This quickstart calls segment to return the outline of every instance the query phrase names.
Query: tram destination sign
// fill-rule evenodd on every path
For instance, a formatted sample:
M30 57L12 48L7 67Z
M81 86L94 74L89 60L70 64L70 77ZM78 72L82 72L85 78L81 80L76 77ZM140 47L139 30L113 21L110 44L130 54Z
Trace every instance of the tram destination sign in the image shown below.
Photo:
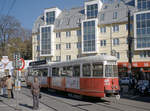
M31 62L30 61L29 66L34 66L39 65L46 64L46 60L39 60L41 61L37 61Z

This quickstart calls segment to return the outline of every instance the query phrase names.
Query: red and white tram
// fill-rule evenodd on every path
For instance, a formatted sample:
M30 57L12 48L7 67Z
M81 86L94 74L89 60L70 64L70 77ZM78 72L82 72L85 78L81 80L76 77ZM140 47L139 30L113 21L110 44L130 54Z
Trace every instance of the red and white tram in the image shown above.
M34 69L44 73L45 72L47 72L47 74L45 74L45 78L47 75L47 79L41 79L45 81L43 83L41 82L41 85L44 86L44 83L47 83L46 87L50 88L67 92L83 95L97 97L104 97L108 95L114 94L118 94L119 92L118 72L116 58L112 56L106 56L99 55L95 56L91 56L79 58L75 60L67 61L63 62L53 63L46 65L40 65L33 68L31 67L28 69L31 70L32 68L32 73ZM27 83L29 83L29 80L30 76L28 76ZM40 76L42 75L44 74L40 74Z

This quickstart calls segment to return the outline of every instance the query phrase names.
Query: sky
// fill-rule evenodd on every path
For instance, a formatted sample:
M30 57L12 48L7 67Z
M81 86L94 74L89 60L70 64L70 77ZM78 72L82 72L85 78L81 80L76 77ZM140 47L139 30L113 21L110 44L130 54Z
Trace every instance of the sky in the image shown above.
M45 8L57 7L62 10L67 9L73 8L75 7L84 6L84 1L86 0L0 0L0 15L10 15L15 17L21 23L22 27L26 28L27 29L32 29L34 23L37 17L41 15L44 11ZM108 0L104 0L102 1L106 1Z
M83 6L84 4L84 0L0 0L0 15L8 15L6 14L13 16L21 23L22 27L26 28L27 29L32 29L33 25L34 22L39 15L43 13L45 8L56 7L57 7L62 10L67 9L73 8L74 7Z

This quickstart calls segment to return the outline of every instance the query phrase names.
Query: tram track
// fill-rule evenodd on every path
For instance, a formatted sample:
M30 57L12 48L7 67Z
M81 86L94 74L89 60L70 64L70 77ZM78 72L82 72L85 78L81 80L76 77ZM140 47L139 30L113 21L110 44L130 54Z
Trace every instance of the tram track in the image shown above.
M68 105L71 107L73 107L83 111L90 111L88 110L80 107L78 107L83 105L79 104L77 105L79 106L74 105L59 99L57 99L53 97L47 96L46 94L42 93L42 99L43 97L43 96L47 98L51 98L50 99L58 102L61 103ZM39 100L40 103L54 110L55 111L60 111L55 108L47 104L42 100ZM27 94L24 92L21 93L24 94L26 96L31 98L32 96ZM85 105L90 105L88 104L82 104ZM24 89L24 91L25 91L25 90Z
M95 103L96 102L89 100L91 101L87 101L87 103L82 102L76 103L75 101L75 104L70 103L70 101L65 101L62 99L57 98L46 94L48 94L48 92L42 92L42 98L47 98L47 101L49 101L53 100L55 102L68 105L69 107L77 109L80 111L91 111L88 109L87 108L93 105L95 105L101 108L101 107L105 107L106 108L115 110L120 111L126 111L126 109L122 109L122 108L127 106L128 107L136 109L141 110L149 111L150 109L148 108L138 106L122 103L119 102L119 100L116 104L113 100L113 102L110 101L112 100L105 102L101 100L100 100ZM40 102L41 104L45 105L50 108L54 110L55 111L60 111L58 110L54 107L53 107L46 103L47 102L41 99ZM31 97L31 95L27 95L26 93L22 93L28 96L29 97ZM24 88L25 90L23 91L30 91L28 90L25 88ZM58 95L59 96L61 97L62 96ZM64 97L62 95L63 99ZM55 94L54 96L56 96Z
M144 110L150 111L150 107L149 109L144 107L141 107L133 105L126 104L122 103L119 103L117 104L129 106L135 108L139 109Z
M42 92L42 96L46 96L44 97L49 98L56 101L60 103L63 103L69 105L70 107L74 107L84 111L91 111L89 110L88 110L82 107L83 106L88 106L93 105L102 106L106 108L113 109L119 111L124 111L126 110L122 110L118 108L108 105L104 104L104 101L103 104L98 104L89 102L91 103L89 104L80 104L74 105L70 103L64 101L60 99L56 99L55 97L51 97L43 93ZM43 105L43 101L42 103L40 99L40 101ZM59 110L54 110L57 111Z
M119 101L115 103L114 101L112 102L109 103L111 104L107 103L109 104L104 103L102 104L98 103L97 105L101 105L106 104L104 105L111 108L113 106L109 106L113 104L116 105L126 106L134 108L143 110L150 111L150 108L141 107L133 105L122 103L124 102L120 103ZM121 110L118 108L112 108L120 111L124 111L126 110Z

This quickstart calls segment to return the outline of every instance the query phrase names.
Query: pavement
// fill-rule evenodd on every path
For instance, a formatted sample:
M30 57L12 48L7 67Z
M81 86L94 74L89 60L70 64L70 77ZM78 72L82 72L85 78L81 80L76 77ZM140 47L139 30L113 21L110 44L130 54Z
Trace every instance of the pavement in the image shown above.
M9 99L5 96L0 96L0 111L17 111L15 110L22 111L32 111L33 101L32 97L27 96L23 94L20 92L18 94L18 100L16 97L17 94L15 90L14 93L15 98L13 99ZM48 107L40 103L39 106L41 107L37 110L35 111L51 111L53 110Z
M102 100L98 100L98 102L97 103L94 99L94 102L89 102L72 99L66 98L62 96L56 95L56 94L54 95L50 93L41 92L42 94L42 98L39 100L41 101L39 105L40 108L36 111L84 111L82 110L89 111L109 111L107 110L114 111L118 110L121 111L144 111L150 111L149 102L150 104L150 98L137 96L138 95L133 95L128 92L128 87L126 86L123 87L123 92L119 101L119 103L113 103L114 99L114 98L105 98L104 101L113 101L111 102L107 102L107 103L102 101L103 99ZM33 105L33 101L31 93L29 89L25 87L26 88L22 88L22 90L18 93L18 97L16 91L14 91L14 94L15 98L13 99L8 99L8 98L4 96L0 96L0 111L33 111L32 107Z

